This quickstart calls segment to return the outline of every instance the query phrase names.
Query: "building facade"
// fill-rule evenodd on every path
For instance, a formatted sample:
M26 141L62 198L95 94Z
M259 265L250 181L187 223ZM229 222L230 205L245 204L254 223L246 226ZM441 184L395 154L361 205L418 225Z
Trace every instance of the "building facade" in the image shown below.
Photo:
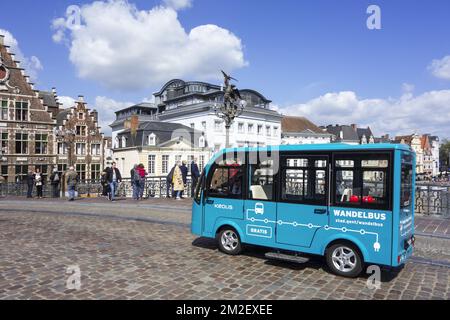
M375 143L375 138L370 128L371 127L363 128L358 128L357 124L346 125L342 125L336 124L338 125L329 125L325 127L320 127L325 130L329 133L333 135L333 142L340 143L345 143L353 145L364 144L370 144Z
M189 127L174 123L167 123L156 121L142 122L135 128L128 128L120 132L116 137L119 142L119 146L114 148L113 158L122 174L123 177L130 178L130 172L134 165L139 164L144 165L150 177L157 177L166 176L177 161L186 161L189 165L195 158L201 171L211 156L211 151L207 148L201 146L201 133Z
M20 182L24 180L28 172L39 169L46 178L56 162L56 155L54 149L54 136L53 129L56 123L48 106L44 105L44 100L39 91L35 90L33 84L20 66L20 62L15 60L15 57L8 46L4 45L4 37L0 35L0 93L1 115L0 124L1 146L1 156L0 160L1 174L7 182Z
M422 147L422 143L421 136L415 133L415 134L403 136L396 136L394 140L395 143L400 143L409 145L415 152L416 154L416 173L419 174L423 174L424 172L424 155Z
M81 181L98 181L103 170L105 161L105 140L98 124L98 115L97 111L88 109L83 96L80 96L73 107L62 110L56 115L57 123L56 133L57 159L57 163L58 171L63 172L73 165L79 176Z
M320 128L306 118L302 117L284 116L282 120L282 144L319 144L330 143L333 139L333 135Z

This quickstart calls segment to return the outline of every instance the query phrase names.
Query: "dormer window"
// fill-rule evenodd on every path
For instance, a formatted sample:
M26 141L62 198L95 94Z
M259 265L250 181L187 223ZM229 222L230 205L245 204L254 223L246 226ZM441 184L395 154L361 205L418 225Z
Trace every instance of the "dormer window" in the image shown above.
M206 141L204 136L201 136L199 139L199 147L201 148L205 148L206 146Z
M155 146L156 144L156 136L153 132L152 134L150 134L148 138L148 142L149 146Z
M122 137L122 148L126 148L127 146L127 141L126 137Z

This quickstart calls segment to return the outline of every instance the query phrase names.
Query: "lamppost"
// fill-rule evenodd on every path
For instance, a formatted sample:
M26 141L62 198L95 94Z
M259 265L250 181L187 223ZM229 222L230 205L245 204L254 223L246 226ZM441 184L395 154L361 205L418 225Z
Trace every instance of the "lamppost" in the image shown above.
M73 164L72 156L73 152L73 145L75 141L76 134L76 130L74 129L61 129L63 130L58 130L56 131L56 135L57 137L62 139L65 144L66 144L68 153L68 165L70 168Z
M224 96L224 102L218 106L216 105L214 109L216 116L225 121L225 125L226 131L226 139L225 148L229 148L229 136L230 128L236 118L242 115L246 105L246 101L241 98L239 91L235 86L230 83L231 80L237 80L228 75L222 71L224 78L224 87L225 91Z

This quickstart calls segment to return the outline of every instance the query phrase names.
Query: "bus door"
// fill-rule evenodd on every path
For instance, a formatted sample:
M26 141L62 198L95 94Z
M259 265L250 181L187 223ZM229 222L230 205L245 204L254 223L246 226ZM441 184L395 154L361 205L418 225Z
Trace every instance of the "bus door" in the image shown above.
M272 153L276 159L270 157L264 158L265 153L254 154L250 153L248 167L248 193L245 202L245 230L247 242L259 245L275 245L275 237L277 206L275 199L275 190L274 177L277 170L276 165L278 162L278 153Z
M316 155L312 156L302 155L282 155L280 159L280 192L279 200L277 208L277 220L276 241L279 243L305 247L310 247L315 236L318 230L325 228L329 223L329 159L328 155Z
M244 217L244 209L243 192L245 184L245 173L244 158L232 154L212 165L206 181L206 191L203 199L204 205L204 211L203 215L204 219L204 235L214 236L213 232L216 225L221 219L234 220L235 222L242 221Z

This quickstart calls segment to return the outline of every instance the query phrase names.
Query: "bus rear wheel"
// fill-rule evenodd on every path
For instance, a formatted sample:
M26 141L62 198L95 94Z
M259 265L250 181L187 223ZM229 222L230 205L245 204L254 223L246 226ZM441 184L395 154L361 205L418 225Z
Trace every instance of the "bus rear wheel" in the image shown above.
M334 274L345 277L354 278L360 275L362 271L363 267L363 260L359 251L355 246L349 243L342 242L334 244L327 249L326 254L326 260L328 266Z
M219 248L222 252L227 254L230 255L239 255L242 251L242 247L240 238L238 234L234 229L230 227L226 227L221 230L218 235L218 242Z

